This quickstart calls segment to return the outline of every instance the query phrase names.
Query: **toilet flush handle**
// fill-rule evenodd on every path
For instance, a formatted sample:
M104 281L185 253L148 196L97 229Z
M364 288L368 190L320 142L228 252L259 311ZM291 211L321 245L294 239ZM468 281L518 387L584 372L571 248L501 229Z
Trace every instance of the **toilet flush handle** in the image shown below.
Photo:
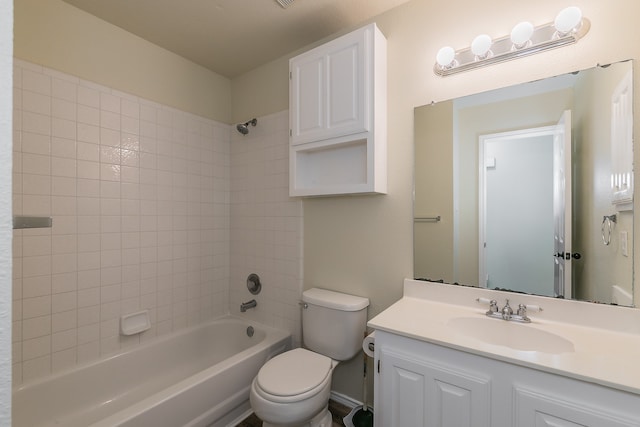
M308 308L308 304L306 302L300 301L298 303L303 309L307 309Z

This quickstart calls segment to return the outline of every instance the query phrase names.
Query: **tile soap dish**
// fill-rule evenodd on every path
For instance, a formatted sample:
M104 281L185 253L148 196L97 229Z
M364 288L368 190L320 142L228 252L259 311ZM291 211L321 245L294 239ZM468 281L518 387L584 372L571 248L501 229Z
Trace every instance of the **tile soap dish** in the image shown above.
M147 330L151 327L148 310L145 310L121 316L120 323L121 334L126 336L133 335L143 332Z

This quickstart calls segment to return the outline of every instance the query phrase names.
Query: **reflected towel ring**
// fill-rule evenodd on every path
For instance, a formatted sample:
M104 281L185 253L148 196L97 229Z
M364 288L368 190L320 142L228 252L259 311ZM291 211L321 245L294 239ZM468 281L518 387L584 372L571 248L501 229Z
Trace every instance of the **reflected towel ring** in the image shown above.
M610 245L611 241L612 232L613 224L617 222L617 218L616 213L608 216L604 215L601 227L602 237L603 242L606 246Z

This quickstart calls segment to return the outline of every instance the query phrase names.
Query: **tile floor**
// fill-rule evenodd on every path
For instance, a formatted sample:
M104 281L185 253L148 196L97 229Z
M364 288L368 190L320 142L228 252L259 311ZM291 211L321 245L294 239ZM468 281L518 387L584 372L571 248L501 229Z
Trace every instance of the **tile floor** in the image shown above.
M350 408L341 404L331 400L329 403L329 408L333 416L333 427L344 427L344 424L342 420L350 411ZM262 423L255 414L252 414L236 426L239 427L261 427Z

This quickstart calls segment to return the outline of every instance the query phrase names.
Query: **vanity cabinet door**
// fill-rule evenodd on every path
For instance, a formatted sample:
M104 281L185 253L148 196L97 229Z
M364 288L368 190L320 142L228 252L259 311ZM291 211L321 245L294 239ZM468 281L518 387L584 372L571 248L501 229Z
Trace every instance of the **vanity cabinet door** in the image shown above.
M384 347L380 353L381 368L380 372L382 407L376 408L382 412L379 419L382 426L466 427L490 427L491 383L488 377L470 372L463 368L434 361L420 355L397 352Z
M593 402L585 398L586 393L579 389L573 388L565 390L560 389L543 391L519 387L514 387L514 409L515 427L623 427L640 426L640 419L635 419L612 409L609 405L617 400L616 393L602 388Z

